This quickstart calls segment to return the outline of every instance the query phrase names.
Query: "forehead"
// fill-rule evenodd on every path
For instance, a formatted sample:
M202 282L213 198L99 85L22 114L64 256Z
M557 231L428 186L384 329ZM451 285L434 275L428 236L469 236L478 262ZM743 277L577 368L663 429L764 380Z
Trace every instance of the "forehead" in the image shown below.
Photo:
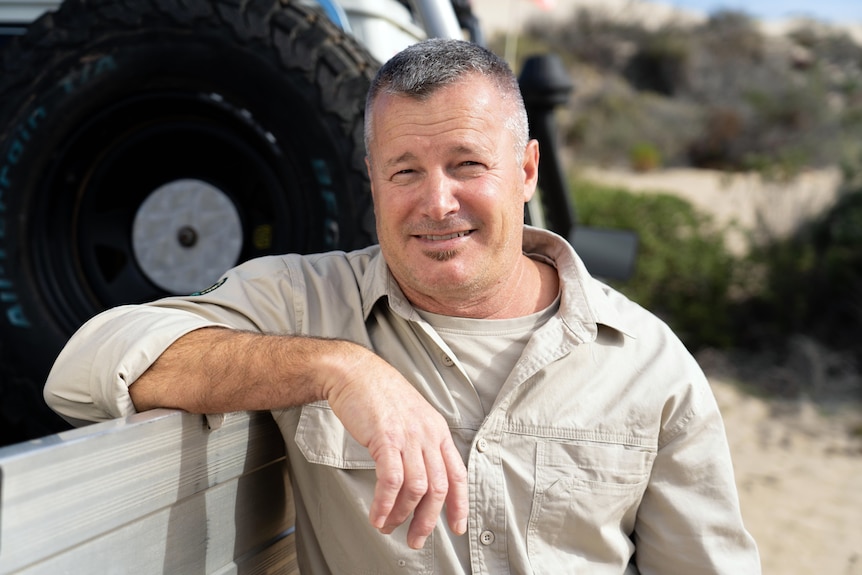
M372 107L370 151L409 145L439 145L442 141L463 142L483 142L487 145L504 138L506 120L511 111L496 87L490 80L478 75L472 75L453 84L441 87L430 94L420 98L407 95L383 93L378 96Z

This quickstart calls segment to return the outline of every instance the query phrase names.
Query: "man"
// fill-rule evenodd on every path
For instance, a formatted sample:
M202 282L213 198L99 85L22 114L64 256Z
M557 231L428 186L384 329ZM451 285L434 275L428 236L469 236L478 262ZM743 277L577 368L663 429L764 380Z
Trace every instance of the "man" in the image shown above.
M61 353L45 388L51 406L72 421L106 419L161 406L208 414L271 409L286 441L296 495L299 560L302 573L759 573L757 550L742 525L727 446L719 413L703 374L678 340L656 318L589 276L570 246L552 233L523 226L523 206L535 192L539 153L536 141L528 141L526 115L515 78L504 62L484 49L462 41L432 40L408 48L382 67L371 88L366 107L367 158L380 245L356 252L270 257L241 264L207 293L109 310L87 323Z

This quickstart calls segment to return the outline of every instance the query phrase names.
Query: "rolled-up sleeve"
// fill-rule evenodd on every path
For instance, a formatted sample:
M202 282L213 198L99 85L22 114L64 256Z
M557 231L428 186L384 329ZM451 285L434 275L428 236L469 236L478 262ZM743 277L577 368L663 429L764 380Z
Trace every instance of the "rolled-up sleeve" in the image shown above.
M127 389L172 343L185 334L203 327L224 325L183 311L167 308L140 306L122 306L101 313L87 322L73 335L56 360L50 372L44 388L44 397L48 405L70 423L76 425L122 417L136 413Z
M732 573L742 575L755 575L761 572L759 556L754 540L744 528L731 463L731 457L719 411L706 381L691 386L688 396L675 398L667 407L667 412L672 414L673 425L664 431L648 486L639 510L635 529L636 559L641 574Z

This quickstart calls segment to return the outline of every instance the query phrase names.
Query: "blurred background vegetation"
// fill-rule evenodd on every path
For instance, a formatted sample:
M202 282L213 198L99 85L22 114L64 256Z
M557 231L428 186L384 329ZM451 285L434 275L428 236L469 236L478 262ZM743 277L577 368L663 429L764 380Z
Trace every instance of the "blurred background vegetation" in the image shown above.
M579 179L573 166L571 184L580 224L636 230L641 240L635 276L616 287L666 320L694 352L711 348L769 353L776 357L794 353L793 342L804 336L842 354L844 363L859 373L862 360L862 47L847 34L816 22L800 22L781 36L763 33L757 22L742 12L720 11L698 25L669 24L652 29L579 10L568 21L529 23L519 38L516 73L524 56L551 51L561 57L576 86L568 106L557 113L564 155L578 165L606 166L642 172L671 167L709 168L730 172L755 172L772 181L789 181L807 170L837 166L844 176L837 205L782 238L757 233L745 254L731 253L725 244L723 231L686 201L669 194L640 194ZM491 48L504 54L503 36L491 39Z

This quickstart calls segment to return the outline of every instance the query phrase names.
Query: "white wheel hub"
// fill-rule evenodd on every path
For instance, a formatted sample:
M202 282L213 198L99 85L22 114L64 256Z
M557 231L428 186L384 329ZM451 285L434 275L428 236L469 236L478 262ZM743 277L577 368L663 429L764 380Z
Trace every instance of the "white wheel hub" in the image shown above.
M167 183L153 191L140 206L134 220L132 234L132 244L135 257L143 273L159 287L173 294L188 294L203 289L217 281L225 271L237 263L242 247L243 232L240 216L233 202L225 193L208 183L193 179L183 179Z

